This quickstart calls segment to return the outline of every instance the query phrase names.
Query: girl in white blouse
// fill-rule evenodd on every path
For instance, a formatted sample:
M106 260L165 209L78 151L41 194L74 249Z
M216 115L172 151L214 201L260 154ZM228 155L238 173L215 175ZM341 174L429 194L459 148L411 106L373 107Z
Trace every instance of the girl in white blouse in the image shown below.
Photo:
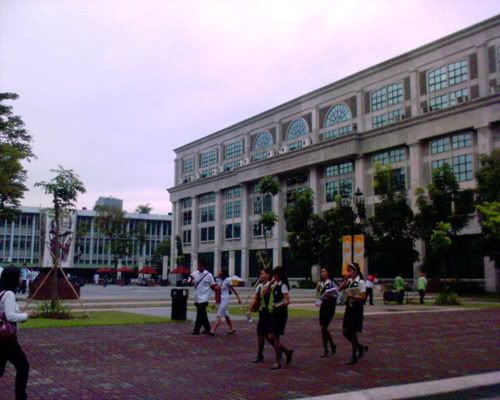
M15 292L21 285L20 273L19 269L12 267L8 267L4 269L0 278L0 315L3 315L3 319L11 323L25 322L30 314L21 312L15 298ZM16 400L23 400L27 399L27 395L26 390L29 373L29 364L25 354L19 344L17 338L13 341L0 341L0 378L4 373L7 360L13 364L16 370L15 390L16 396Z

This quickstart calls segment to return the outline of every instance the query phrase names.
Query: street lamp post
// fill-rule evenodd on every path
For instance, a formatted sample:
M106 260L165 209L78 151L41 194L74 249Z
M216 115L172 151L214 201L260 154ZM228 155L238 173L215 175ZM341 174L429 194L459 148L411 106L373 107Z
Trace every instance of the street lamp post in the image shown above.
M364 218L365 214L364 209L364 201L363 194L358 187L352 198L356 211L352 208L351 203L351 198L345 192L341 197L341 205L350 211L351 221L351 229L350 233L351 239L351 262L355 261L354 260L354 246L355 226L356 220L360 220Z

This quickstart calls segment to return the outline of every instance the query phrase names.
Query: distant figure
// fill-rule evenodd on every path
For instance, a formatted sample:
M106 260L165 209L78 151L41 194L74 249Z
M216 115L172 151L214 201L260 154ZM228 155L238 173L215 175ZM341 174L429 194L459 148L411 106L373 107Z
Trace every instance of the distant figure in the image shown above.
M329 353L328 346L330 344L331 353L333 356L336 352L336 346L328 329L328 327L334 316L338 294L338 290L337 286L330 278L330 273L328 267L322 267L320 271L320 277L321 279L316 288L317 294L317 303L320 307L319 316L319 322L321 330L322 342L324 351L320 357L323 358L327 357Z
M419 293L420 299L420 304L424 304L424 298L426 294L427 288L427 280L424 272L420 271L419 275L420 275L417 281L417 289Z
M366 287L367 300L368 300L370 305L374 305L373 300L373 292L374 286L376 282L376 276L371 274L367 276Z
M401 273L399 273L399 275L395 278L394 283L394 290L396 293L397 303L401 305L403 303L405 291L405 283Z
M97 273L95 273L93 277L94 281L94 284L97 285L99 284L99 274Z
M21 285L20 292L23 294L27 293L26 292L28 277L28 268L26 263L24 263L22 268L21 269L21 274L20 272L21 280Z
M204 261L198 261L198 270L192 273L188 282L194 286L194 298L195 306L197 311L194 329L193 328L192 335L199 335L202 325L204 329L203 333L210 334L211 332L211 328L207 314L207 308L210 295L210 291L215 289L215 283L213 275L208 271L205 270L206 265Z
M0 314L5 323L15 323L17 331L17 323L26 321L32 313L21 313L18 305L16 301L15 293L20 285L20 270L14 267L8 267L4 269L0 278ZM20 346L17 337L11 341L0 341L0 378L4 375L7 360L16 368L15 388L15 396L16 400L23 400L27 399L26 389L29 375L29 364L25 354Z
M3 267L0 266L0 278L1 276L3 271Z
M230 280L228 276L227 270L221 269L218 275L218 282L217 284L220 289L220 304L218 308L217 316L217 320L214 327L211 332L211 335L214 336L217 329L220 325L222 321L224 317L230 329L228 333L230 335L235 333L229 313L229 303L231 291L235 294L238 300L239 304L241 304L241 300L238 294L232 285Z

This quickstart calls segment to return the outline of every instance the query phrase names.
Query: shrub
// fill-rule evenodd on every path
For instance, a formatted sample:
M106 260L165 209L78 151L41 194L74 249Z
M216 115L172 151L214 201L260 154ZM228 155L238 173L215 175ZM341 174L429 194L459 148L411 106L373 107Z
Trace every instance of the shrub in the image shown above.
M64 304L61 300L58 299L54 301L51 300L42 302L38 307L34 318L39 318L62 319L71 319L73 318L70 311L70 308Z
M449 291L445 291L447 292L441 292L438 296L435 301L435 305L459 305L462 303L461 302L458 296L455 292Z

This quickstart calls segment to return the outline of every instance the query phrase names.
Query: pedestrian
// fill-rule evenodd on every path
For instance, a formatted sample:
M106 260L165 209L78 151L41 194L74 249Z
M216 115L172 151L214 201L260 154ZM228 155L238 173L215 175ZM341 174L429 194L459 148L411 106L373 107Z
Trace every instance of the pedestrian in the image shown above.
M197 310L195 324L192 333L194 335L199 335L202 325L204 329L203 333L210 334L211 328L207 314L207 308L210 295L210 291L215 289L215 283L213 275L205 269L207 264L203 261L199 261L198 264L197 270L190 275L189 281L194 287L194 299L196 310Z
M32 313L21 313L18 305L16 301L15 292L21 285L20 270L14 267L6 267L3 271L0 280L0 314L4 321L16 324L16 332L17 330L17 323L26 321ZM0 340L0 378L4 375L7 360L16 368L15 388L15 396L16 400L23 400L27 399L26 389L29 375L29 364L27 358L16 338L11 341L6 341Z
M427 280L423 271L420 271L419 275L420 275L417 281L417 289L419 293L420 299L420 304L424 304L424 298L426 294L427 288Z
M319 325L320 323L322 342L324 351L320 357L323 358L327 357L329 353L328 345L330 345L331 354L334 355L336 352L336 346L328 329L328 327L334 316L338 294L338 287L330 278L330 270L326 267L322 267L320 270L320 279L321 279L316 288L317 294L317 303L320 307L319 316Z
M254 312L259 311L259 316L257 326L258 349L257 358L252 362L257 363L263 362L264 358L263 354L264 346L266 339L272 346L273 344L269 338L269 320L270 316L269 303L271 295L271 278L272 272L269 267L265 267L260 270L259 280L257 285L252 303L249 307L249 311Z
M230 336L236 332L233 327L228 308L229 308L230 293L234 293L236 295L239 304L241 304L241 300L237 292L232 285L230 280L226 269L221 269L218 275L218 280L217 285L220 289L220 304L218 308L217 317L216 323L211 331L211 335L214 336L217 329L220 325L224 317L230 329L228 333Z
M401 305L403 303L405 291L405 284L401 271L396 277L394 281L394 290L396 295L397 303Z
M275 362L270 369L276 370L281 368L281 358L283 353L285 353L286 359L286 364L290 364L292 360L293 350L286 348L281 342L281 338L284 334L288 315L288 305L290 304L289 289L289 283L282 266L276 266L273 271L271 291L269 302L270 315L269 324L269 341L272 342L275 350Z
M376 280L375 276L371 274L367 276L366 287L367 300L368 300L370 305L374 305L373 300L373 291Z
M352 350L352 356L346 365L352 365L356 363L359 358L363 357L364 353L368 351L368 347L359 343L358 334L362 331L363 319L363 307L366 297L366 290L365 283L358 264L354 262L347 265L349 276L348 280L340 285L339 289L344 289L346 296L346 305L343 322L343 335L351 342Z
M97 285L99 284L99 274L97 273L96 272L93 276L94 284Z

